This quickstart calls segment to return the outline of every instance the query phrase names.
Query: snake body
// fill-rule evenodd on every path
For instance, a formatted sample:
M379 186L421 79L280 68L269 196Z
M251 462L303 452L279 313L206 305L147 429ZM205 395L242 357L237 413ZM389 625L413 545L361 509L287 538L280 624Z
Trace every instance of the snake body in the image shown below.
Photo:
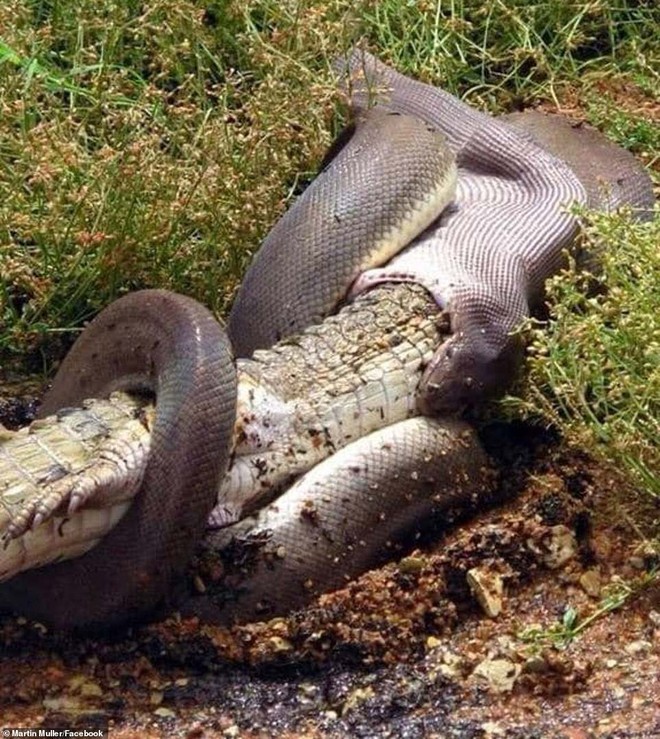
M78 559L22 573L1 588L0 603L63 628L104 628L141 617L161 605L189 561L195 542L200 539L228 460L236 406L236 384L228 338L206 310L184 297L149 291L126 296L101 314L82 335L62 365L42 408L43 415L80 403L86 398L108 395L112 390L153 388L157 396L157 417L150 460L137 502L102 543ZM284 226L277 224L262 253L267 268L300 247L310 260L292 276L308 283L294 306L284 290L292 277L270 289L268 281L255 305L250 289L241 291L230 328L240 352L248 339L253 348L270 344L331 312L365 265L383 263L439 214L454 196L456 173L454 160L441 135L417 119L378 109L362 116L353 141L300 201L301 217L284 216ZM268 325L265 316L288 323L256 340L256 330ZM329 248L336 251L337 265L328 270ZM377 187L379 175L385 185L380 192ZM343 259L336 250L344 241ZM295 315L295 323L285 317Z
M247 277L231 315L229 329L238 352L243 355L316 322L336 307L353 282L354 294L381 282L420 281L452 316L453 337L436 354L427 371L422 407L428 410L463 404L504 387L511 379L516 353L509 350L510 332L542 292L543 281L560 266L561 250L575 237L577 222L562 209L573 201L606 207L623 203L646 208L652 200L649 182L632 157L595 134L571 130L562 119L519 117L506 124L476 112L443 91L405 78L362 52L349 58L348 73L361 73L352 93L358 108L376 87L387 109L364 115L352 139L271 233ZM45 413L105 391L124 377L158 379L157 429L147 473L138 502L101 545L79 559L18 576L0 591L0 602L64 627L114 624L140 616L162 602L185 563L192 544L181 542L179 528L198 539L226 459L235 397L227 346L221 331L208 319L175 320L165 296L158 292L161 307L148 308L148 296L140 293L117 303L90 326L63 365L45 407ZM464 473L486 461L464 424L411 419L358 441L359 469L378 469L377 477L355 473L354 457L337 453L304 480L304 494L297 484L252 523L252 532L273 531L275 551L295 549L290 558L263 559L252 571L245 609L252 613L262 605L264 588L276 612L303 602L306 581L312 579L314 592L337 584L337 548L350 551L383 512L394 519L396 494L421 502L412 512L428 511L428 489L438 483L454 491L456 499L477 489ZM459 161L457 206L396 257L389 259L443 210L452 194L453 164L441 133ZM310 528L300 509L315 494L330 525ZM355 565L341 570L353 574L373 560L374 547L382 549L382 536L368 542L369 556L355 556ZM104 379L81 386L78 371L93 359ZM391 445L400 451L393 464L412 472L393 485L393 465L382 461ZM397 226L372 189L382 184L395 206ZM319 242L313 214L320 208L332 240ZM438 445L449 455L450 464L439 467L431 452ZM603 199L602 175L619 194L612 200ZM118 334L123 343L116 362L112 338ZM206 539L212 549L225 544L213 534ZM401 521L384 535L389 539L406 524ZM202 441L215 439L207 458ZM338 496L357 480L352 496ZM148 329L140 330L145 305ZM318 558L304 555L309 549L322 552ZM187 358L191 346L196 360Z
M587 126L575 126L564 118L531 112L501 119L476 111L442 89L405 77L362 50L353 50L343 66L353 105L359 110L374 102L399 112L417 116L442 131L457 158L459 177L456 206L437 227L432 227L382 268L364 272L354 287L354 293L392 280L413 280L425 285L452 317L452 338L439 349L426 371L420 401L425 412L453 411L466 405L478 405L485 397L500 393L509 384L520 359L520 341L514 330L542 299L545 280L563 265L564 251L575 239L579 223L568 207L574 203L606 210L625 204L646 218L654 202L650 178L632 155Z
M237 356L250 356L255 349L270 347L281 339L297 333L334 312L351 284L365 269L386 263L439 215L453 198L456 186L456 164L444 137L437 129L417 118L400 114L382 107L376 107L358 114L353 136L269 233L243 281L230 315L228 331Z

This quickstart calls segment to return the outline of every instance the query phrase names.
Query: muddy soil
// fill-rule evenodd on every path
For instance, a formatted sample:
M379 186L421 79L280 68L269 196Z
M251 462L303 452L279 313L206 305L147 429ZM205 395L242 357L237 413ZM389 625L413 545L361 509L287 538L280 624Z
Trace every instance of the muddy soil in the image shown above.
M0 622L0 727L110 728L112 737L490 737L565 737L660 737L660 587L646 574L659 565L633 520L657 520L658 511L638 511L650 502L622 485L615 473L563 444L550 433L524 425L490 424L481 433L501 472L500 490L491 507L447 532L437 531L400 561L372 572L288 618L227 629L176 618L99 639L64 637L18 618Z

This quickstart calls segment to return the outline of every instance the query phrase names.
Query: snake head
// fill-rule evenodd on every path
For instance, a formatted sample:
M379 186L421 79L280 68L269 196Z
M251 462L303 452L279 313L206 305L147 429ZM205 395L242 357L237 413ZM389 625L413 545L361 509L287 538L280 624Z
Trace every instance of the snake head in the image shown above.
M432 416L459 412L476 406L486 400L500 395L512 384L522 360L523 348L521 336L513 331L525 316L517 302L496 299L484 286L468 286L451 301L449 306L452 334L437 350L422 375L417 398L418 408L423 415Z

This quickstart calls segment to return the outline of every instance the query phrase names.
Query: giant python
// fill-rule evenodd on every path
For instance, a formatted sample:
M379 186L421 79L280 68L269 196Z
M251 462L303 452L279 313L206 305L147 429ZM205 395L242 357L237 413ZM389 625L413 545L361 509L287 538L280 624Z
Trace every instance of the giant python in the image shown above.
M487 460L470 428L453 414L500 392L510 384L521 354L514 330L542 299L544 281L558 269L579 228L571 203L607 210L629 205L641 219L654 207L650 179L632 156L591 129L559 117L530 112L494 118L474 110L442 90L405 77L363 51L354 50L339 71L351 95L356 120L331 153L323 171L270 232L248 272L231 311L227 336L208 311L191 299L161 291L142 291L118 300L91 323L66 357L40 410L41 428L56 427L62 438L51 448L38 429L0 445L8 565L1 571L0 606L63 628L107 628L176 606L209 618L242 619L284 612L375 564L389 545L426 519L479 494L488 484ZM258 543L236 600L181 594L181 578L201 538L211 555L240 541ZM100 422L103 434L126 433L113 449L122 464L112 469L113 452L107 444L95 476L70 485L65 444ZM146 388L156 393L155 421L133 437L126 430L145 410L124 394L74 412L87 399ZM31 444L50 451L51 463L40 470L43 496L14 505L8 491L34 486L35 472L20 454ZM82 530L86 506L112 509L102 528L62 543L55 534L39 539L40 531ZM248 515L241 523L205 533L209 518L216 528Z

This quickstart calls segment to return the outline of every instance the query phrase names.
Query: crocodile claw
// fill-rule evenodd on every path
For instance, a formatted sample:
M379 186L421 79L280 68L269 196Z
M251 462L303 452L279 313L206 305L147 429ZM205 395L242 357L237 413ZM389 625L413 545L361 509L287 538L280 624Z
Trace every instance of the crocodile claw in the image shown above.
M56 518L66 517L84 508L102 509L130 499L141 484L149 449L149 437L143 419L136 418L127 422L118 435L94 442L94 451L87 461L73 467L56 461L42 467L39 475L25 479L5 496L0 507L0 538L5 548L11 540L19 538ZM44 445L38 445L38 436L29 435L25 437L25 444L34 443L37 447L34 453L44 452ZM62 418L59 422L70 423L71 418ZM38 421L33 426L34 430L44 423ZM51 449L51 461L55 452Z

